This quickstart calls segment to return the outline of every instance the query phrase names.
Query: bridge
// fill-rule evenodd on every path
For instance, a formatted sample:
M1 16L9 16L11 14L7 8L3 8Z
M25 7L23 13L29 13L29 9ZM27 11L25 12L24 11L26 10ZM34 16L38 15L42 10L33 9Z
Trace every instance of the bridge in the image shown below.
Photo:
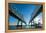
M17 12L18 11L10 8L9 8L8 12L9 11L9 15L14 17L13 17L18 19L17 27L16 25L17 29L20 27L21 28L24 26L22 24L25 23L25 25L28 25L26 23L23 16L21 13ZM29 25L31 23L32 24L32 20L34 20L34 19L40 12L42 12L42 9L43 9L43 5L40 5L39 7L36 7L36 9L34 10L34 12L32 13L31 18L30 18ZM21 20L21 25L18 24L20 23ZM29 27L31 26L31 25ZM33 22L34 23L34 22ZM26 26L25 27L26 27ZM27 26L28 27L28 26Z
M29 23L32 22L33 19L41 12L42 12L43 8L43 5L38 6L40 7L36 7L36 8L32 14L30 19Z
M19 27L22 28L22 23L26 24L25 19L24 21L23 15L22 15L15 10L13 10L9 8L9 15L13 16L13 17L18 19L18 22L16 27L19 28ZM19 25L19 24L21 20L21 25Z
M31 28L42 28L42 24L38 23L39 24L34 24L35 22L34 23L34 18L38 16L38 14L40 14L43 10L43 5L39 6L41 7L36 7L35 11L34 9L35 12L33 12L30 19L29 24L31 23ZM32 24L33 22L33 26ZM36 25L37 25L37 26L36 27Z

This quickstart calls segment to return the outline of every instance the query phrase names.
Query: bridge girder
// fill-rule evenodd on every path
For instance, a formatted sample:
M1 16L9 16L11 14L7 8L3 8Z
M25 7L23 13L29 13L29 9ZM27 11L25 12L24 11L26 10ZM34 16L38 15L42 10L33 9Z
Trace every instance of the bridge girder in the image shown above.
M16 14L13 14L15 13L11 11L13 10L9 10L9 15L14 16L12 17L16 18L26 24L26 23L23 19L19 18Z
M33 11L32 17L29 22L29 23L32 22L33 19L41 12L42 12L43 8L43 5L41 5L41 6L37 11L37 7L34 13Z

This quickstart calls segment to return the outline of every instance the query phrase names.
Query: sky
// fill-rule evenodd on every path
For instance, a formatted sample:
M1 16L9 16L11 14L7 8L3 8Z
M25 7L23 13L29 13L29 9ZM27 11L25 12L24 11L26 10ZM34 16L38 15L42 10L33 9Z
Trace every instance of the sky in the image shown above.
M23 15L24 19L26 22L28 24L30 20L32 12L33 13L34 12L36 11L34 11L37 6L37 8L41 5L29 4L19 4L13 3L9 5L9 8L18 12ZM11 24L13 24L17 21L16 20L14 17L10 16L9 20ZM39 18L38 16L37 18Z
M43 24L42 21L42 11L38 16L34 18L34 21L37 21L34 23L37 23L38 25L38 21L42 24Z

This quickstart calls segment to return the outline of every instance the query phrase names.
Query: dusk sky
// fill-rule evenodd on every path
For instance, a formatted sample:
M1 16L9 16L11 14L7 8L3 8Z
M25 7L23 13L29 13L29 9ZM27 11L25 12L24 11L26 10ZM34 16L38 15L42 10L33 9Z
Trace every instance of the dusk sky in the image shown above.
M23 15L24 19L26 22L28 24L31 17L31 14L34 12L36 11L34 11L37 6L37 9L40 5L28 4L18 4L12 3L12 5L11 3L9 7L11 7L9 8L16 11ZM14 17L10 16L9 20L11 24L13 24L17 21ZM36 18L43 17L41 16L42 14L42 12L39 17ZM41 18L41 19L42 19L43 18Z

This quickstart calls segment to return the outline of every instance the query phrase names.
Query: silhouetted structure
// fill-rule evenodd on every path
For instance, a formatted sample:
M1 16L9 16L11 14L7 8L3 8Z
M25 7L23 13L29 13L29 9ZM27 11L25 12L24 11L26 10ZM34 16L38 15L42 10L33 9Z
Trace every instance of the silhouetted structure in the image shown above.
M13 10L9 9L9 15L14 17L15 18L19 19L18 20L17 26L16 27L17 29L21 29L22 27L22 23L23 23L27 24L26 23L24 20L23 16L20 14L15 10ZM19 23L21 20L21 25L19 25Z
M36 7L36 9L34 10L34 12L33 12L31 17L29 23L31 23L32 26L32 22L34 20L34 18L38 16L39 13L42 12L43 9L43 5L40 6L39 7ZM33 24L36 22L33 22ZM37 24L36 25L37 25ZM34 25L33 25L34 26ZM39 27L40 27L40 26Z

